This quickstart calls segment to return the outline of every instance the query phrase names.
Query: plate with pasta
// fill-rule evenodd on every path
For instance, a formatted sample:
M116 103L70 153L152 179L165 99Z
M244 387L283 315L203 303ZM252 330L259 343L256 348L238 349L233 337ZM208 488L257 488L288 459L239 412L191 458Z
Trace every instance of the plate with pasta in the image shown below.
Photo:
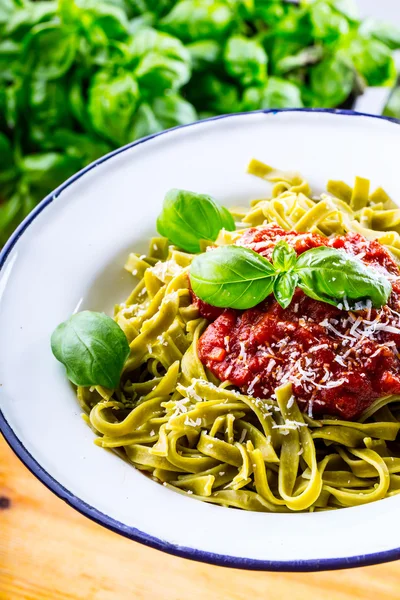
M39 206L3 250L1 268L1 430L15 451L42 481L81 512L124 535L178 555L241 568L299 570L347 567L393 559L400 556L396 515L400 505L400 313L400 188L394 162L400 133L397 123L364 115L323 111L283 111L223 117L157 135L114 152L69 180Z

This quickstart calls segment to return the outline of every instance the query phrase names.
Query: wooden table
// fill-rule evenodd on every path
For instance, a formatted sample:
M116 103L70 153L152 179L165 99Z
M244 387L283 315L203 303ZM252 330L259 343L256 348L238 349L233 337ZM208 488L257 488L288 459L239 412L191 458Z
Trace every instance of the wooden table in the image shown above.
M35 479L13 454L4 441L0 438L0 600L262 600L354 600L358 599L385 600L400 600L400 562L352 570L317 573L291 574L248 572L207 565L171 556L143 546L110 532L80 515L60 500Z

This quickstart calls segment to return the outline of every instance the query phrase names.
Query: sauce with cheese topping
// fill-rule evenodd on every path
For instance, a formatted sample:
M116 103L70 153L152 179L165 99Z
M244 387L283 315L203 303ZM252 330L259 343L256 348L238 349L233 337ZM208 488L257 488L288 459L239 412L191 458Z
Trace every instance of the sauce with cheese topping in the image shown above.
M246 394L261 398L274 397L274 390L285 382L292 381L294 394L301 408L310 415L334 415L344 419L356 419L376 398L400 392L400 363L398 349L400 345L400 271L388 252L376 241L369 241L354 232L331 239L310 233L287 232L276 225L248 229L235 243L249 248L269 259L276 244L283 239L294 248L298 255L309 249L323 245L343 250L387 275L392 283L392 294L387 305L378 310L369 307L354 311L339 308L311 299L298 288L289 307L283 310L272 295L257 307L244 311L211 307L194 297L201 314L211 322L199 340L198 351L200 359L221 381L228 381Z

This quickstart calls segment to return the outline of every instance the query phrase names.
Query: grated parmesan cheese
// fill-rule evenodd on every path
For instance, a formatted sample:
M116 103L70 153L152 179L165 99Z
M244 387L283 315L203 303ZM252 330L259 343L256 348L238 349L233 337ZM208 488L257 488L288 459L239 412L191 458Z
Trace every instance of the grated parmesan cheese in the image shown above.
M240 354L238 358L245 363L247 362L247 356L245 346L245 342L241 341L239 342L240 350Z
M306 423L293 420L286 419L284 424L274 424L271 429L282 429L297 430L301 427L307 427Z
M250 395L252 395L254 390L254 387L259 380L261 376L259 375L260 374L256 375L248 387L247 392Z
M196 420L194 420L186 416L184 423L186 425L194 427L200 427L202 424L202 419L200 418L196 418Z
M241 435L239 439L239 442L240 444L244 442L245 439L247 434L247 430L245 429L243 429L241 433Z
M329 347L328 344L324 343L325 344L319 344L321 345L314 346L309 349L309 352L315 352L319 350L326 349L330 348Z

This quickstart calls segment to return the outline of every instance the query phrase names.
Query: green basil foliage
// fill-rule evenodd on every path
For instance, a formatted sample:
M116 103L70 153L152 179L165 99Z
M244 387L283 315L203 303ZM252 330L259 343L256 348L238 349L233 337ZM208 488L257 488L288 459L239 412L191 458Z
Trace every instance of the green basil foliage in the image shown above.
M385 106L384 115L387 116L398 119L400 120L400 87L397 87L391 94L386 107Z
M286 241L282 240L283 241L278 242L274 248L272 256L272 260L276 271L281 272L287 272L293 269L296 263L297 257L295 250L291 246L290 247Z
M182 39L186 42L212 38L220 39L232 29L234 24L236 5L240 3L221 0L179 0L172 9L160 22L160 27L169 33Z
M262 84L267 80L267 69L268 57L264 49L260 43L242 36L233 36L229 39L225 49L224 59L227 72L244 86Z
M215 241L221 228L234 232L235 228L234 219L229 211L210 196L172 188L166 195L164 200L163 209L157 221L157 229L160 234L166 237L175 245L188 252L197 253L201 251L200 241Z
M372 38L382 42L391 49L398 49L400 45L400 29L395 24L389 23L384 23L377 21L374 19L368 19L361 25L361 32L364 36Z
M335 56L326 58L311 69L310 80L311 96L312 102L315 107L325 107L329 108L343 103L349 96L355 85L355 71L352 63L344 54L338 54Z
M190 269L190 278L192 289L197 296L211 305L219 307L228 307L238 309L247 309L256 305L272 292L276 277L276 273L272 264L262 256L247 248L231 245L223 246L195 257Z
M327 247L319 247L307 251L298 258L294 269L299 278L299 287L309 296L315 299L335 305L346 299L350 305L357 301L371 300L374 307L380 307L386 303L391 292L391 285L388 279L377 270L366 266L359 260L342 251Z
M76 171L116 147L165 129L214 115L259 109L349 106L366 85L393 85L397 76L392 52L400 48L400 28L394 25L358 19L354 0L317 0L294 3L281 0L0 0L0 247L37 202ZM400 118L397 96L392 97L387 113Z
M298 283L298 275L292 272L282 273L276 280L274 286L273 292L276 299L283 309L287 308L290 304L294 294L296 287Z
M297 258L295 251L284 241L277 244L273 251L272 262L247 248L236 246L223 246L195 257L190 269L190 279L193 291L202 300L214 306L239 309L248 309L254 307L273 292L276 299L283 308L287 308L291 302L296 286L300 287L306 295L314 299L343 308L344 305L354 307L356 303L370 301L375 308L386 304L391 293L391 284L378 270L365 266L362 262L343 251L328 247L319 247L308 250Z
M67 377L76 385L85 386L92 386L99 385L112 389L118 385L123 367L130 351L128 342L124 333L117 323L111 318L102 313L87 311L83 311L72 316L66 321L58 326L53 333L51 339L51 346L53 354L66 368Z

